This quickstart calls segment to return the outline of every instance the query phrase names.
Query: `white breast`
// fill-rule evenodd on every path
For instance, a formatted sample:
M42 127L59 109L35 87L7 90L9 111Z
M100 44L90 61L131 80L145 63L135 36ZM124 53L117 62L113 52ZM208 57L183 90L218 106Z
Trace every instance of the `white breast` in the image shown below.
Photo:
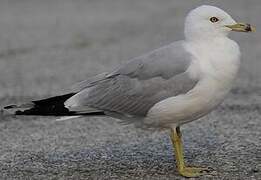
M186 44L185 47L193 56L193 62L189 68L188 71L192 77L200 79L198 83L189 93L168 98L154 105L149 112L146 119L144 121L145 124L155 126L162 126L164 127L175 126L189 122L197 119L208 113L223 101L224 98L231 88L239 68L240 60L240 53L238 45L233 41L227 38L207 43L194 43Z

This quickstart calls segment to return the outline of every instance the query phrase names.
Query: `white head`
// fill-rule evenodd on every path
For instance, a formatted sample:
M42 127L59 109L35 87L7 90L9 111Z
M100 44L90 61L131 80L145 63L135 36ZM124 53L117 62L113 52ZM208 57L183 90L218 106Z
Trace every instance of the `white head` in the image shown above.
M186 39L210 39L214 37L227 36L230 31L238 31L245 32L254 31L254 28L252 27L248 24L240 23L236 23L236 21L227 13L221 9L213 6L206 5L202 5L202 6L196 8L190 11L186 18L185 25L185 35Z

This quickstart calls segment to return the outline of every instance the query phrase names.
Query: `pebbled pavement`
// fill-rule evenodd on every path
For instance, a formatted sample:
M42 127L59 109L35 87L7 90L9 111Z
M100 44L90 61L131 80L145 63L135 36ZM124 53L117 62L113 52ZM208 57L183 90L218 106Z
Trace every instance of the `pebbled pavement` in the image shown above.
M232 91L223 104L209 115L200 120L183 126L182 129L185 146L185 153L187 164L209 166L216 170L216 174L204 176L197 179L261 179L261 86L260 59L261 37L258 30L261 26L259 19L261 4L260 0L238 0L210 2L206 1L144 0L135 1L131 0L90 0L86 1L52 0L43 1L23 0L0 1L0 106L58 94L74 83L87 77L113 68L117 64L126 60L163 45L182 38L184 17L189 10L201 4L211 4L219 6L227 10L237 20L249 22L257 26L257 32L253 34L233 33L232 38L238 41L242 50L242 67L237 81ZM124 126L111 118L83 118L57 123L53 117L22 117L0 116L0 179L113 179L184 179L179 176L176 170L171 143L167 132L153 132L136 129L131 125Z

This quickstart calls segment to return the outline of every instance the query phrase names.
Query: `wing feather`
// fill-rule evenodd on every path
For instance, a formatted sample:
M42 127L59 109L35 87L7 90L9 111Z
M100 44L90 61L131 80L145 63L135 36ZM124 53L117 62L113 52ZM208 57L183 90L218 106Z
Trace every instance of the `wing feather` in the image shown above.
M86 107L93 108L109 112L130 116L144 117L152 106L158 102L170 97L186 93L194 87L198 80L192 78L187 70L191 63L192 57L183 47L183 42L177 42L151 52L143 56L134 59L121 66L111 73L104 73L84 82L77 86L80 91L75 95L65 102L66 107L70 108L81 107Z

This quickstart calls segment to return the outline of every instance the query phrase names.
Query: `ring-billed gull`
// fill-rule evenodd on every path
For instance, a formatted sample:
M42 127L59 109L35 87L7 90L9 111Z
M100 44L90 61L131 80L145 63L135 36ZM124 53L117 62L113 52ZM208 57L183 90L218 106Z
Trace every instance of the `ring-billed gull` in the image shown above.
M175 152L177 168L180 174L187 177L195 177L200 175L208 170L208 168L190 167L185 166L183 152L183 147L181 137L180 126L184 124L200 118L208 113L220 104L231 88L240 64L240 51L237 43L227 37L230 31L250 32L255 29L248 24L240 23L236 23L229 14L216 7L204 5L189 12L185 21L185 40L175 42L169 45L162 47L142 56L135 58L119 67L113 71L100 74L75 85L70 93L21 105L11 105L4 108L6 110L13 110L12 112L17 115L47 115L75 117L82 116L106 115L117 118L143 128L170 129L171 134L171 138Z

